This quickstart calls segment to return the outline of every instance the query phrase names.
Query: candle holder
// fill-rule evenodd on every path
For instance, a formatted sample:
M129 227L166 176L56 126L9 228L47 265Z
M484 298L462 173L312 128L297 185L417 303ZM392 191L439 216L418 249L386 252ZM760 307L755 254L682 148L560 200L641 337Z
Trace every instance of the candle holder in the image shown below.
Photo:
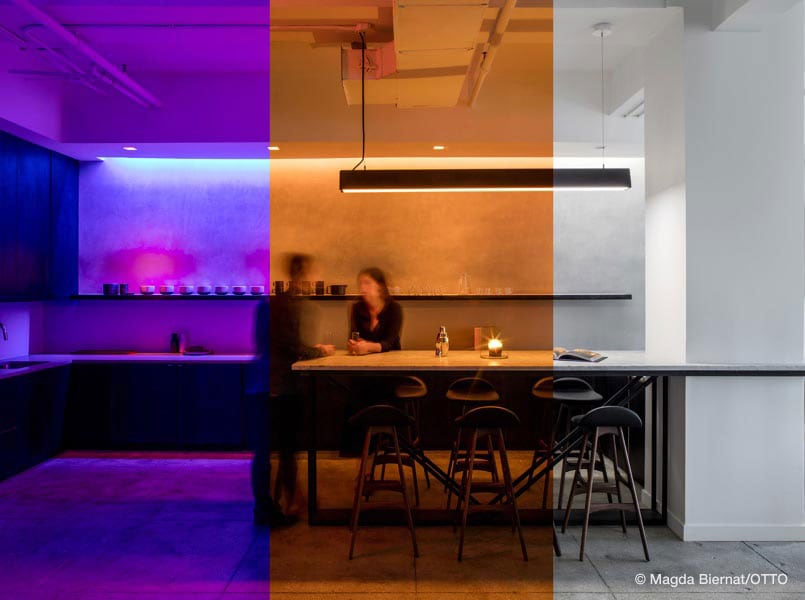
M507 355L503 353L503 346L502 341L497 338L493 338L488 341L487 347L487 354L481 354L481 358L494 359L503 359L507 358Z

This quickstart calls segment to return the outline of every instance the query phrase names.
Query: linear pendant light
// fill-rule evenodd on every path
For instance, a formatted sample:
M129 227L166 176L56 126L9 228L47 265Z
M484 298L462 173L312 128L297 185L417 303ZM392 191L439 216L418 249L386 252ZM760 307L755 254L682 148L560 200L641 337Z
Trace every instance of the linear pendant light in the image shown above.
M629 168L607 169L605 165L604 92L604 49L603 38L611 34L611 24L603 23L593 27L593 34L601 37L602 156L602 168L580 168L560 169L542 168L520 169L421 169L375 170L357 169L365 160L364 52L366 47L365 37L361 31L362 59L362 148L361 159L352 170L340 170L339 186L342 193L455 192L516 192L565 191L623 191L631 188L631 177Z
M340 190L345 193L394 192L532 192L558 190L601 190L621 191L631 188L630 169L563 169L537 168L533 169L433 169L411 170L344 170L340 172Z

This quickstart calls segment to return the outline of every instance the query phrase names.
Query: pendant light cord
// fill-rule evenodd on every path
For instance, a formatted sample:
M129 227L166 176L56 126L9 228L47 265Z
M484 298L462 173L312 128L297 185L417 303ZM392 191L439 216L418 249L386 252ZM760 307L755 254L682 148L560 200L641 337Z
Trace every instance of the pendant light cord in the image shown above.
M365 56L366 46L365 35L363 31L359 32L361 40L361 133L362 137L361 158L359 162L352 168L353 171L357 169L360 165L364 163L365 159L366 134L365 123ZM364 169L366 168L364 164Z
M601 145L602 155L602 168L606 168L606 145L605 122L605 79L604 46L604 31L600 31L601 45L601 137L602 141Z

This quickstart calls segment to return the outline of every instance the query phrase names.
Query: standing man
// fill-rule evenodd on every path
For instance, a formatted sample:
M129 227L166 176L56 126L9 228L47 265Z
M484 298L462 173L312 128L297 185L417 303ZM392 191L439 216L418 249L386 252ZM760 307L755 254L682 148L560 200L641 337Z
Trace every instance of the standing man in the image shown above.
M298 378L290 368L295 361L332 355L336 351L333 345L309 344L318 324L318 314L308 300L301 294L303 281L309 281L313 265L312 257L302 254L293 254L287 258L287 269L290 276L290 286L286 292L260 303L255 311L257 356L252 366L252 374L249 390L256 405L257 425L257 439L252 468L252 486L255 500L254 517L255 524L274 528L292 525L297 520L296 516L283 514L278 502L283 491L289 505L296 495L297 467L295 455L297 438L302 430L304 407ZM271 473L270 452L273 444L279 452L279 467L277 475L276 498L272 498L270 489Z

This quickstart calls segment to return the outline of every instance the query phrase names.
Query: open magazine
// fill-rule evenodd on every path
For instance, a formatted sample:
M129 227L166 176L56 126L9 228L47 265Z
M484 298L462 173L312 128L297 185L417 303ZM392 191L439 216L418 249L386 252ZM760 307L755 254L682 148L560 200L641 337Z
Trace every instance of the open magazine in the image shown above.
M553 360L573 360L589 362L599 362L607 358L607 357L599 353L585 349L578 349L568 350L562 347L555 347L553 350Z

